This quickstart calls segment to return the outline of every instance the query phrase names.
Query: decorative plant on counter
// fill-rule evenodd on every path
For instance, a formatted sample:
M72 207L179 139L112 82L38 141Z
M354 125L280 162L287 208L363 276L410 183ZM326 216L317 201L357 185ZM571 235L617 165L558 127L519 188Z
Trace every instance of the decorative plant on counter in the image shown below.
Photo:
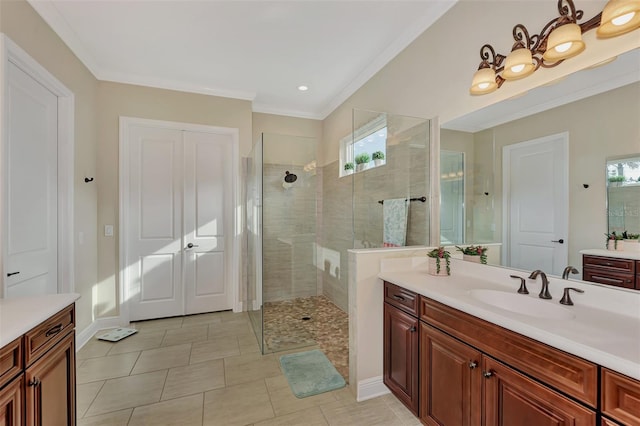
M625 230L622 235L622 238L626 240L639 240L640 238L640 234L629 233L629 232Z
M436 273L440 273L441 267L441 259L445 259L446 263L446 269L447 275L450 275L450 253L444 249L441 245L441 247L434 249L427 254L428 257L436 259Z
M488 248L480 245L475 246L471 245L465 248L456 246L457 250L461 251L464 255L471 256L480 256L480 260L482 264L487 264L487 254Z
M622 235L617 235L615 231L614 231L610 233L605 233L607 239L605 244L608 245L609 241L614 241L614 249L618 249L618 241L622 241L623 237Z

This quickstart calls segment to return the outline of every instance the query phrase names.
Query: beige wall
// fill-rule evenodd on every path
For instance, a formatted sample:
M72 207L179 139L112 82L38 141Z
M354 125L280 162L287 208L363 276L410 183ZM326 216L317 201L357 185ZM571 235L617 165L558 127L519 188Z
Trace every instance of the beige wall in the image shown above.
M81 295L81 299L77 301L77 329L82 330L93 321L93 292L96 281L97 261L96 235L97 183L84 183L84 176L96 176L96 111L97 81L92 75L25 0L1 0L0 5L0 32L4 33L66 86L75 96L75 106L74 213L74 259L75 291ZM79 243L78 234L83 233L83 244Z
M119 117L122 116L207 125L239 129L240 156L247 156L251 149L251 103L247 101L108 82L98 82L98 101L99 108L98 129L99 145L97 151L99 160L96 180L98 184L98 253L97 316L111 316L117 314L118 292L118 261L119 257L118 244L118 205ZM106 224L115 224L115 237L105 237L101 231Z
M594 31L584 34L588 47L584 53L553 68L542 69L526 79L505 83L500 90L489 95L474 97L469 95L468 90L473 73L480 63L479 48L486 43L492 44L498 52L507 53L513 44L512 27L520 22L536 34L557 12L556 3L531 0L511 1L479 1L461 0L442 17L325 119L323 149L319 159L322 166L338 159L339 139L351 131L351 109L357 108L388 112L394 114L428 118L438 117L444 122L515 95L640 45L637 31L611 39L597 40ZM606 0L580 1L579 6L584 12L585 17L590 18L604 7Z

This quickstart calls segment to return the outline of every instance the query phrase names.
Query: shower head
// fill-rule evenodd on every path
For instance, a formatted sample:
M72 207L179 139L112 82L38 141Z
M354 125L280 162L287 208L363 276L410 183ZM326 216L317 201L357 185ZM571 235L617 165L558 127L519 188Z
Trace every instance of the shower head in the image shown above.
M290 171L286 171L285 174L284 181L288 183L294 183L297 179L297 175L294 174L289 172Z

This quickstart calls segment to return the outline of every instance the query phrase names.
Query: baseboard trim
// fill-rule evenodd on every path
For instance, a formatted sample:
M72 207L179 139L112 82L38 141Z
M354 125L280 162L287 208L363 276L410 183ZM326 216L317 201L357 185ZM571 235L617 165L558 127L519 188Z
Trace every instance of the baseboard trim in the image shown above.
M100 318L93 321L90 325L80 332L76 332L76 352L80 350L98 331L106 329L121 327L122 326L121 317L107 317L105 318Z
M359 402L374 398L383 395L390 393L390 390L384 385L382 376L376 377L359 381L357 387L357 393L356 400Z

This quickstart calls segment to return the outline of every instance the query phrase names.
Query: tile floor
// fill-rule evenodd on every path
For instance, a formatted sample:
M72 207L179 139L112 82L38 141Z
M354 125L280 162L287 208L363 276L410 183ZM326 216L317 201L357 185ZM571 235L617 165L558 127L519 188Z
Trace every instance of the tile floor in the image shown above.
M92 339L77 353L77 409L79 426L90 425L174 425L178 426L205 425L303 426L324 425L420 425L419 421L393 396L387 395L360 403L356 402L349 387L299 400L292 394L279 366L280 353L261 356L247 313L223 312L135 323L140 332L116 343Z

